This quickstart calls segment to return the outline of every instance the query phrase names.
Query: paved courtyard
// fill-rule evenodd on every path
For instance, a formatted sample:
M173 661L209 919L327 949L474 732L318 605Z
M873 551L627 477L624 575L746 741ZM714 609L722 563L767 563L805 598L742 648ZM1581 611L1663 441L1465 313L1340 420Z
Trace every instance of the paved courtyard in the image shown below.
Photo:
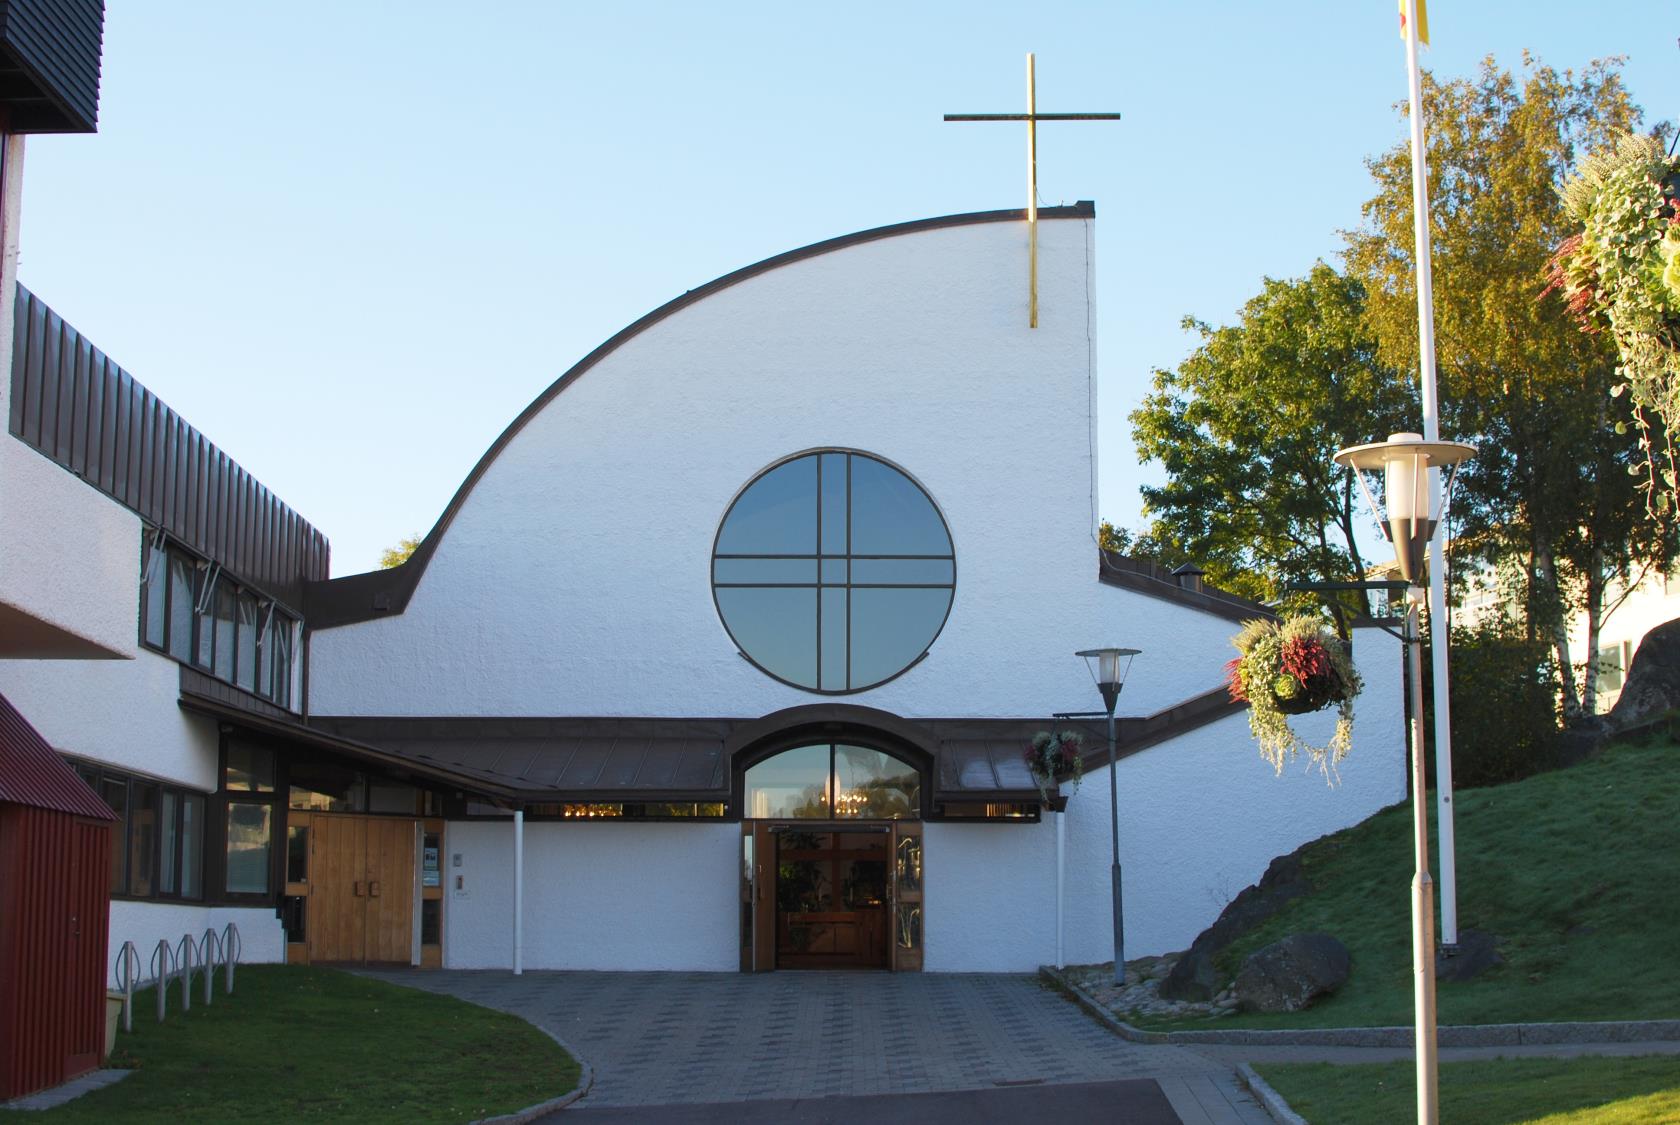
M900 974L848 972L710 973L468 972L370 972L390 982L441 992L518 1015L556 1035L594 1068L594 1086L576 1108L920 1093L1155 1078L1178 1115L1186 1122L1269 1122L1262 1109L1237 1090L1230 1066L1179 1046L1144 1046L1124 1041L1029 976L977 974Z

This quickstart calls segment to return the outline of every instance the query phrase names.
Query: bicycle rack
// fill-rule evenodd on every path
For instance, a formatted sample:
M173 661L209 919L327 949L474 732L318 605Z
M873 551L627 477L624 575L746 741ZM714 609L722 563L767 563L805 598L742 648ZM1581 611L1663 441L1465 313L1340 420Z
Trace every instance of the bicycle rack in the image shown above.
M182 1012L191 1011L191 988L194 966L195 945L190 934L184 934L174 951L178 974L181 980Z
M167 986L174 973L174 956L169 940L165 938L159 940L151 959L152 978L156 983L155 989L157 1020L160 1024L165 1019L167 1007Z
M219 960L225 959L220 939L214 927L204 930L199 947L199 959L203 968L203 1001L207 1006L213 1002L213 986L216 968Z
M167 992L176 978L180 979L182 1012L191 1011L194 971L202 974L202 1002L208 1006L213 1000L213 986L217 967L222 967L226 994L233 994L235 969L242 952L242 939L236 923L228 922L220 932L209 926L196 943L191 933L185 934L172 946L167 937L158 941L151 958L149 980L155 983L157 1021L163 1023L167 1014ZM139 977L141 960L133 941L125 941L120 948L114 968L117 988L123 995L124 1031L132 1032L133 997L136 985L142 982Z
M236 923L230 922L225 927L222 938L222 945L224 953L225 975L225 990L227 994L232 994L234 987L235 967L242 953L242 940Z
M115 976L118 990L123 993L123 1023L125 1032L132 1032L133 998L134 988L141 964L139 955L132 941L125 941L120 948L115 969Z

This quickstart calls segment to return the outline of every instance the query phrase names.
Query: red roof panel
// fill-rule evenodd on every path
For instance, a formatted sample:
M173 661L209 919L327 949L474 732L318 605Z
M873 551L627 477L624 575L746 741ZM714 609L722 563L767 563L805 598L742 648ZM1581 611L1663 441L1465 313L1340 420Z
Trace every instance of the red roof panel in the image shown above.
M105 820L117 820L109 807L51 747L4 696L0 693L0 802L7 802Z

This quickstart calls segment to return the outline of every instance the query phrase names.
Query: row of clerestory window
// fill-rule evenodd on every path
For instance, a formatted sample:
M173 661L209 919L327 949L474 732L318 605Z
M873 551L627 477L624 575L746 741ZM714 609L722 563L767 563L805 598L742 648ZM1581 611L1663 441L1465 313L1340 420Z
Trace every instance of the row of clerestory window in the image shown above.
M153 534L143 543L141 565L140 633L142 644L288 709L292 707L295 653L299 621L261 593L237 582L217 564L197 557Z

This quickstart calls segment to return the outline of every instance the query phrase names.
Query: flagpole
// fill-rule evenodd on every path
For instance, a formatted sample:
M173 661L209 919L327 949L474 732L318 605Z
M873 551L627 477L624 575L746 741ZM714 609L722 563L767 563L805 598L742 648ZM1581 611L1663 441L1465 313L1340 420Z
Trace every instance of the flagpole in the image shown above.
M1444 520L1430 549L1428 604L1431 638L1440 880L1441 944L1449 949L1457 946L1456 887L1448 654L1449 636L1445 589L1448 531ZM1414 225L1420 352L1420 386L1424 440L1440 441L1432 289L1431 247L1428 220L1427 167L1419 58L1419 0L1404 0L1410 108ZM1439 503L1440 476L1438 468L1429 470L1432 503Z
M1432 887L1427 865L1427 812L1423 755L1421 662L1415 646L1421 644L1416 605L1409 605L1408 671L1412 682L1412 783L1417 833L1415 843L1417 872L1412 889L1414 984L1414 1050L1418 1125L1437 1125L1439 1117L1435 990ZM1427 182L1427 167L1419 61L1420 11L1424 0L1402 0L1406 35L1412 156L1414 234L1420 350L1420 395L1425 441L1439 441ZM1443 519L1430 549L1428 604L1434 680L1432 694L1435 707L1439 850L1443 941L1456 945L1451 800L1450 737L1447 709L1447 635L1443 578L1446 536ZM1431 511L1439 511L1439 469L1428 469Z

